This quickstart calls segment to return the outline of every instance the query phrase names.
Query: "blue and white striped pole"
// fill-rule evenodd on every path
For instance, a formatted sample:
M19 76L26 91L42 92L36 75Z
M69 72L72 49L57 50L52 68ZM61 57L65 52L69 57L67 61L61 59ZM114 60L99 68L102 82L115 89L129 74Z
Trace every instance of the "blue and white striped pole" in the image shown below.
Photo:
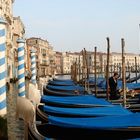
M2 116L6 114L7 112L6 97L6 63L5 58L6 54L5 56L6 46L6 21L4 19L0 18L0 116Z
M31 78L31 82L36 85L37 81L36 83L36 51L32 49L31 52L31 74L32 74Z
M19 39L17 40L18 46L18 96L23 97L25 97L25 69L24 64L25 66L24 61L24 48L25 40L21 39Z

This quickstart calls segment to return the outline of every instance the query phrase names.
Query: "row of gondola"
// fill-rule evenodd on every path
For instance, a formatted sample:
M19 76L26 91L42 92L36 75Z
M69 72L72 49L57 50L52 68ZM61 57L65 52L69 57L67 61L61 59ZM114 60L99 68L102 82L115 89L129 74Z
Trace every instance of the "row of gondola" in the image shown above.
M87 93L83 87L75 84L72 80L67 80L55 79L53 81L49 81L48 85L44 87L44 91L43 89L44 94L41 99L41 104L37 106L37 121L41 122L36 126L37 130L33 132L39 131L37 136L40 135L41 139L53 138L54 139L112 139L131 139L140 137L140 113L136 113L129 111L131 110L126 109L120 105L115 105L101 98L97 98L91 93L87 94ZM32 133L32 138L37 139L33 133L30 126L30 136Z

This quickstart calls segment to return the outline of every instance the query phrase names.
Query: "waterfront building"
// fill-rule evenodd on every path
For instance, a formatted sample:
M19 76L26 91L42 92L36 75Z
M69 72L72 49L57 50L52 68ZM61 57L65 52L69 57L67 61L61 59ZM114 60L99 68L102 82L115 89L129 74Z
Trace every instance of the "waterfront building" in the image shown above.
M13 55L11 50L13 47L12 37L13 33L12 31L13 25L13 14L12 5L14 2L14 0L0 0L0 16L4 18L6 21L7 22L6 27L7 34L6 39L6 65L7 73L7 77L12 76L12 59L13 61L12 57ZM9 78L5 79L8 81L9 81Z
M62 63L63 66L62 71L64 74L72 72L71 71L71 67L72 63L70 61L70 57L69 53L65 52L66 53L62 53L63 62Z
M56 72L55 57L55 51L54 53L53 48L49 43L48 50L48 61L49 65L47 70L47 74L52 75L54 75Z
M94 52L87 52L87 60L89 68L89 72L92 73L94 73L95 68L94 65L95 62L94 58L95 56ZM102 64L103 66L102 61L102 53L101 52L97 52L96 55L96 66L97 72L101 72L102 70L102 66L103 68Z
M63 63L62 56L62 52L57 52L56 50L55 55L55 62L56 70L56 74L62 74L63 72L63 68L62 70L63 65L62 61Z
M34 50L36 50L36 60L37 72L37 76L46 76L50 74L51 74L52 69L50 69L53 67L54 63L54 55L53 48L49 43L47 40L44 40L40 38L33 37L26 40L28 41L26 41L27 47L27 58L28 62L27 63L27 67L28 71L30 71L31 65L30 58L29 60L30 56L30 51L33 47ZM51 67L50 66L51 63Z
M134 66L135 64L135 57L136 57L138 65L139 63L140 65L140 56L137 54L129 53L125 53L125 62L127 66L129 63L129 66ZM112 61L113 65L117 65L117 64L121 65L122 63L122 55L123 54L114 52L110 54L112 55Z
M75 53L69 52L64 52L63 54L62 52L62 57L63 61L62 65L64 66L62 66L63 72L64 74L69 73L71 73L71 66L77 59L77 65L79 65L79 61L80 63L80 72L82 72L83 66L84 65L83 62L83 57L82 52L73 52ZM104 71L103 65L107 64L106 63L106 55L105 53L97 52L96 61L96 67L98 72ZM85 66L88 65L89 71L90 73L94 73L94 52L88 52L87 50L86 54L86 58L87 64L85 64ZM80 57L80 61L79 60Z
M62 57L63 61L62 66L63 73L71 73L71 66L76 60L77 58L77 65L79 62L79 54L80 56L80 64L82 67L83 63L83 57L81 53L73 52L64 52L66 53L62 53ZM113 73L113 71L119 71L121 66L122 66L122 54L120 53L112 52L110 53L109 66L109 71ZM96 59L96 66L97 72L102 73L104 73L106 71L107 59L107 53L97 52ZM125 64L127 69L126 69L127 71L129 66L132 70L135 70L135 57L137 61L137 66L139 70L140 60L140 55L131 53L125 53ZM88 50L86 54L89 70L90 73L94 73L94 52L88 52Z
M137 63L136 65L139 66L140 62L140 56L137 54L129 53L125 53L125 62L126 68L130 67L131 69L135 70L135 58ZM120 65L121 67L122 63L122 55L123 54L114 52L111 54L112 58L112 65Z
M73 65L76 61L78 65L79 61L79 57L80 59L80 65L82 68L83 64L82 54L77 52L71 53L73 52L63 52L62 55L63 62L62 63L63 67L62 68L62 73L66 74L71 73L71 65Z
M17 75L17 44L16 42L17 38L22 37L24 36L25 32L25 28L20 18L21 17L13 17L13 6L14 0L0 0L0 16L4 18L6 21L7 22L6 27L7 34L6 39L6 61L7 77L7 82L9 82L9 80L15 78Z

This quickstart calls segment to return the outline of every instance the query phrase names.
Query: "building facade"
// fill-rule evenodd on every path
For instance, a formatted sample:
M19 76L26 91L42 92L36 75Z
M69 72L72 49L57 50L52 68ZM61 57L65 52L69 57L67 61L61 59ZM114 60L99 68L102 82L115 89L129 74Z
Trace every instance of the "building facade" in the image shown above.
M135 70L136 67L135 66L139 67L140 63L140 55L131 53L125 53L125 62L126 70L128 70L129 72L130 69ZM117 65L121 66L122 64L122 54L120 53L113 53L111 54L112 60L112 65L116 66Z
M27 63L27 68L29 72L31 67L30 57L30 53L31 49L32 49L36 50L36 54L37 70L37 76L45 76L50 75L53 70L52 70L54 66L54 57L53 46L52 48L47 40L42 40L44 39L38 38L33 37L26 40L28 41L26 41L27 47L27 58L28 62Z
M77 52L71 53L73 52L63 52L62 55L62 60L63 58L62 63L62 73L67 74L71 73L71 66L76 62L78 66L79 63L82 68L83 64L82 54Z
M55 62L56 70L56 74L62 74L63 72L63 68L62 70L63 65L62 54L62 52L55 52Z
M82 69L83 63L83 56L79 53L65 52L67 53L62 53L63 64L62 69L63 69L63 73L71 73L71 66L77 59L77 65L79 62L79 54L80 56L80 65ZM117 71L119 72L122 66L122 55L121 53L117 53L111 52L109 58L109 68L110 72ZM139 64L140 66L140 55L136 54L129 53L125 53L125 61L126 69L127 71L130 67L133 70L135 70L135 65L137 65L137 69L140 69ZM104 73L106 71L107 59L107 53L97 52L96 57L96 68L97 72L102 73ZM94 73L95 68L94 65L94 52L86 52L86 57L88 65L89 71L90 73Z
M13 52L14 48L13 50L14 46L13 45L13 27L14 29L13 20L13 6L12 6L14 2L14 0L0 0L0 17L4 18L6 21L7 22L6 27L7 32L6 41L6 62L7 66L6 64L7 74L7 82L11 79L9 78L13 78L13 72L14 74L13 69L14 66L13 62L14 58L13 57L14 50Z

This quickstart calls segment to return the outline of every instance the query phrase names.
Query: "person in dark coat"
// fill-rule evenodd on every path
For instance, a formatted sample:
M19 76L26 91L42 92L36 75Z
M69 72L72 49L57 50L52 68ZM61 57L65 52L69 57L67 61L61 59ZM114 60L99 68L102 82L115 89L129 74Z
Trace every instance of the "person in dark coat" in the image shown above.
M117 90L117 86L118 74L116 71L113 76L109 78L109 82L110 92L110 99L113 100L119 99L120 97L119 91Z

